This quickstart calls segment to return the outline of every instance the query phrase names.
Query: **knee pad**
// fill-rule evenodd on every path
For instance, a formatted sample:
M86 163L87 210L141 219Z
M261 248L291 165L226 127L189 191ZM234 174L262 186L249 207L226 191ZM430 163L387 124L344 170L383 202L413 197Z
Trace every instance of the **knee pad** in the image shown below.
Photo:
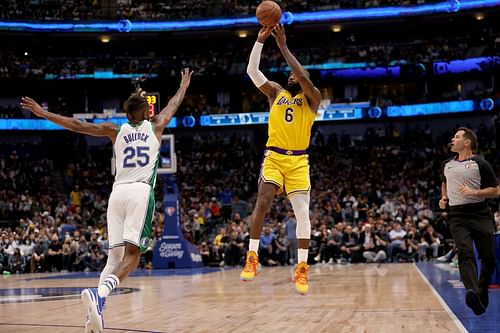
M299 193L290 197L290 199L294 212L297 221L296 234L297 239L310 239L311 231L311 226L309 216L309 199L310 201L309 193L305 194Z

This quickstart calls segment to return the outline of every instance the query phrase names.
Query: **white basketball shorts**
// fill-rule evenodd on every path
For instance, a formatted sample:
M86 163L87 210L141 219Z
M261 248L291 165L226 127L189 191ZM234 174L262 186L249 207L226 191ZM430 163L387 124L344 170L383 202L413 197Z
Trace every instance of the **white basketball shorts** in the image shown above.
M154 198L154 189L149 185L145 183L132 183L115 185L109 199L107 214L107 219L109 243L110 248L119 246L123 246L125 242L139 246L143 253L150 245L152 240L152 222L154 214L155 201Z

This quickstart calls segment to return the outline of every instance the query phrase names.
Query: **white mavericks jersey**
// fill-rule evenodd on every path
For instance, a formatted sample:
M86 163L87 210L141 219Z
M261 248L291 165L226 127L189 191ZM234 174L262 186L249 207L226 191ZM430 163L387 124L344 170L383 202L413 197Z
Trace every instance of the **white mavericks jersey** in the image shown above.
M159 161L160 143L156 136L151 122L144 120L135 127L128 123L123 124L120 128L114 146L114 150L116 165L116 173L114 185L136 183L145 183L154 187L156 179L156 174Z

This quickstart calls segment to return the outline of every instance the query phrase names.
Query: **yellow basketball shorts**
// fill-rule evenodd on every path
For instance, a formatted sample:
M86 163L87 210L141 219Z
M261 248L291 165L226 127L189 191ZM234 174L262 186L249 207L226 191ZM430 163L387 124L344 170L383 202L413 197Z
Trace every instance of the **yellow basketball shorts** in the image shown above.
M284 192L289 196L298 192L306 192L310 191L309 163L307 154L295 156L282 154L269 150L265 151L260 175L259 182L271 183L279 187L277 194Z

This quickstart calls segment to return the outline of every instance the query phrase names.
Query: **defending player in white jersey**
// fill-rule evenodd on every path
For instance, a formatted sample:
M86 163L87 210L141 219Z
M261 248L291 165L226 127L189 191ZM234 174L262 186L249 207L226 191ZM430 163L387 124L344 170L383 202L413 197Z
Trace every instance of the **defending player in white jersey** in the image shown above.
M144 96L144 92L140 90L131 95L125 103L125 111L129 122L121 126L111 122L96 124L90 123L44 111L38 103L29 97L23 97L21 103L22 108L72 131L89 135L109 137L113 143L117 170L107 212L107 219L110 248L107 263L101 274L99 287L82 290L82 299L88 310L88 317L86 325L86 332L100 332L104 326L102 312L106 297L138 266L141 253L149 247L152 233L152 220L154 209L154 189L162 132L178 109L183 99L193 72L186 68L182 72L182 79L178 91L170 100L167 106L157 115L149 120L149 106Z

